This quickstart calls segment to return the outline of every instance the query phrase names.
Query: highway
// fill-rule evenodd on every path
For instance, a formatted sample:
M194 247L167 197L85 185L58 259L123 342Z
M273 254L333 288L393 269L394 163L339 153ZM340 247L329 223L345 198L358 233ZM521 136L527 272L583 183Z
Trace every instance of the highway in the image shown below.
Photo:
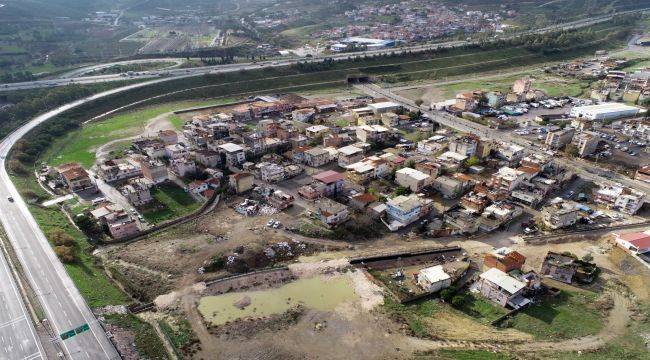
M8 264L4 256L4 254L0 253L0 359L45 359L44 351L42 349L30 316L27 311L22 299L18 288Z
M300 58L296 57L253 63L239 63L223 65L207 66L183 69L179 68L170 68L150 71L134 72L130 75L124 74L115 74L92 76L83 76L91 71L112 66L147 62L178 61L174 58L166 58L131 60L90 66L72 71L56 79L42 80L14 83L0 84L0 92L63 86L73 84L87 84L116 81L121 81L139 79L149 79L159 77L201 76L199 75L222 73L268 67L286 66L305 61L314 62L321 62L328 58L338 61L345 60L351 57L369 55L398 53L404 51L415 53L438 49L448 49L477 44L477 41L452 41L443 43L425 44L377 50L333 54L321 57L307 58ZM638 12L646 12L648 8L621 12L560 24L554 25L539 29L527 31L499 38L493 41L514 38L529 34L538 34L561 30L566 30L584 27L609 20L616 15Z
M97 99L135 88L167 80L159 79L151 81L127 86L103 92L65 105L36 117L26 124L12 133L0 142L0 221L14 250L23 268L28 281L35 292L51 327L57 335L86 324L90 329L64 341L58 339L67 358L88 360L103 359L119 359L119 355L106 335L54 252L7 173L5 162L11 147L31 129L63 112ZM44 358L33 328L4 257L0 256L0 347L0 359L32 359ZM9 202L8 197L13 197L14 202Z
M398 95L377 85L373 84L363 85L356 85L357 88L374 97L384 97L401 104L406 107L413 110L420 110L434 121L461 132L472 133L481 137L497 141L505 141L517 144L531 152L540 151L540 146L518 136L510 132L492 129L486 126L440 111L430 111L424 106L419 107L411 100ZM597 167L582 159L572 159L565 157L553 159L560 165L569 169L585 179L593 182L597 184L611 184L616 183L645 192L647 196L650 196L650 184L628 178L623 175L604 169Z

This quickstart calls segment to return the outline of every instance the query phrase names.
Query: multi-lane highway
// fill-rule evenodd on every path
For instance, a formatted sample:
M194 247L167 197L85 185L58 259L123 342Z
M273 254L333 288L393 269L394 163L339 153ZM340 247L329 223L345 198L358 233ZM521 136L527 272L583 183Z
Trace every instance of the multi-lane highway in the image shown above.
M56 79L42 80L16 83L0 84L0 92L62 86L73 84L83 84L140 79L147 79L160 77L198 76L213 73L223 73L264 67L285 66L302 61L323 62L325 57L305 58L293 57L270 61L266 61L254 63L241 63L222 65L197 67L184 69L178 68L172 68L148 71L134 72L130 74L116 74L93 76L84 76L93 70L105 68L115 65L160 61L178 61L178 59L170 58L133 60L113 63L95 65L79 69L66 74ZM452 41L442 43L424 44L395 48L327 55L327 58L337 61L343 60L356 56L387 54L403 51L414 53L426 51L434 49L453 48L476 44L476 41ZM620 12L571 22L554 25L539 29L519 33L499 38L494 41L518 37L529 34L537 34L584 27L610 20L614 15L645 11L649 9L639 9L637 10Z
M18 287L13 277L7 261L0 251L0 359L45 359L44 353L41 346L30 316L24 304Z
M57 339L68 359L119 359L119 355L97 321L54 252L7 173L5 165L6 158L12 146L31 129L63 112L97 99L135 88L167 80L160 79L143 83L131 85L104 92L70 103L38 116L6 137L0 144L0 221L15 252L23 268L28 281L35 292L51 328L58 335L87 324L89 329L67 340ZM0 336L0 359L29 359L44 358L32 325L9 269L4 258L0 256Z

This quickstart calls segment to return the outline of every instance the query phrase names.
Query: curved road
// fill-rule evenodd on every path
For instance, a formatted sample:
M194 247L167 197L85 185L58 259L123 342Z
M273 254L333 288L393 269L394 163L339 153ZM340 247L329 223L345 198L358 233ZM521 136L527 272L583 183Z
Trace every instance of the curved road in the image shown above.
M54 332L60 334L85 324L90 325L90 330L60 342L67 358L92 360L99 359L119 359L119 355L99 324L58 258L12 182L7 172L5 162L10 150L16 142L36 126L66 111L92 101L128 90L172 79L172 78L151 81L127 86L96 94L65 105L36 117L26 124L12 133L0 142L0 221L34 291L45 312L45 316ZM0 347L0 359L36 359L44 357L30 321L4 258L0 255ZM8 201L8 197L13 197L14 203Z
M476 44L476 41L452 41L442 43L424 44L395 48L349 53L342 53L309 59L303 58L295 58L281 59L274 61L265 61L257 63L244 63L210 66L182 69L168 69L138 72L128 77L123 74L118 74L94 76L69 77L56 79L4 84L0 84L0 92L62 86L74 83L82 84L152 78L163 76L173 77L190 76L198 76L206 74L231 72L263 67L270 67L285 66L304 61L321 62L326 58L330 58L336 61L343 60L356 56L398 53L404 51L408 51L417 53L434 49L453 48ZM505 40L531 34L538 34L561 30L565 30L584 27L610 20L613 16L629 13L646 12L648 8L626 11L554 25L539 29L526 31L501 38L495 40ZM88 68L98 68L109 67L119 63L99 64ZM130 63L134 61L166 61L163 59L147 59L129 61L125 63Z

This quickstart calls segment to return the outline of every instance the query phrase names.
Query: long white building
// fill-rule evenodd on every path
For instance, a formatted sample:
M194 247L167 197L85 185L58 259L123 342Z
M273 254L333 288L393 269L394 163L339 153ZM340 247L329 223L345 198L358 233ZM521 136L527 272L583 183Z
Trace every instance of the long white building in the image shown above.
M640 109L636 107L627 105L620 103L603 103L597 105L579 106L573 107L570 112L570 117L580 118L584 118L592 120L609 120L627 117L631 117L635 116L639 113Z

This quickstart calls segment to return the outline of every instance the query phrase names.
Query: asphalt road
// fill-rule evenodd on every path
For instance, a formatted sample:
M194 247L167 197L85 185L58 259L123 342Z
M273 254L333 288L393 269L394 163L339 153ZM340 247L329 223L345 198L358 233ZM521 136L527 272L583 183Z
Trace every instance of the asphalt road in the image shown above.
M13 278L5 257L0 252L0 359L45 359L44 352L41 348L41 346L30 316L27 311L23 302L17 285Z
M171 58L136 60L96 65L73 71L63 78L16 83L0 84L0 92L63 86L73 84L88 84L115 81L119 81L139 79L149 79L159 77L197 76L208 74L222 73L266 67L286 66L304 61L321 62L326 58L330 58L334 60L343 60L356 56L387 54L404 51L419 52L435 49L452 48L475 44L475 41L451 41L442 43L417 45L397 48L392 48L370 51L334 54L323 57L307 58L292 58L254 63L243 63L180 69L178 68L136 72L129 76L125 74L116 74L96 76L82 76L89 69L99 69L120 64L157 61L175 61ZM560 30L565 30L583 27L606 21L619 14L647 11L649 9L640 9L636 10L620 12L607 15L560 24L503 37L499 40L519 37L526 34L543 33Z
M63 112L91 101L130 89L148 85L165 80L161 79L144 83L131 85L104 92L73 102L38 116L6 137L0 144L0 220L31 285L35 292L53 331L60 334L76 328L85 324L89 324L90 329L67 340L60 342L67 357L73 359L119 359L119 355L97 321L54 252L8 175L5 162L10 149L17 141L33 128ZM0 302L0 359L27 359L42 357L42 353L30 322L25 313L24 305L13 281L4 259L0 256L0 290L2 290ZM8 197L14 197L14 203L8 201Z

